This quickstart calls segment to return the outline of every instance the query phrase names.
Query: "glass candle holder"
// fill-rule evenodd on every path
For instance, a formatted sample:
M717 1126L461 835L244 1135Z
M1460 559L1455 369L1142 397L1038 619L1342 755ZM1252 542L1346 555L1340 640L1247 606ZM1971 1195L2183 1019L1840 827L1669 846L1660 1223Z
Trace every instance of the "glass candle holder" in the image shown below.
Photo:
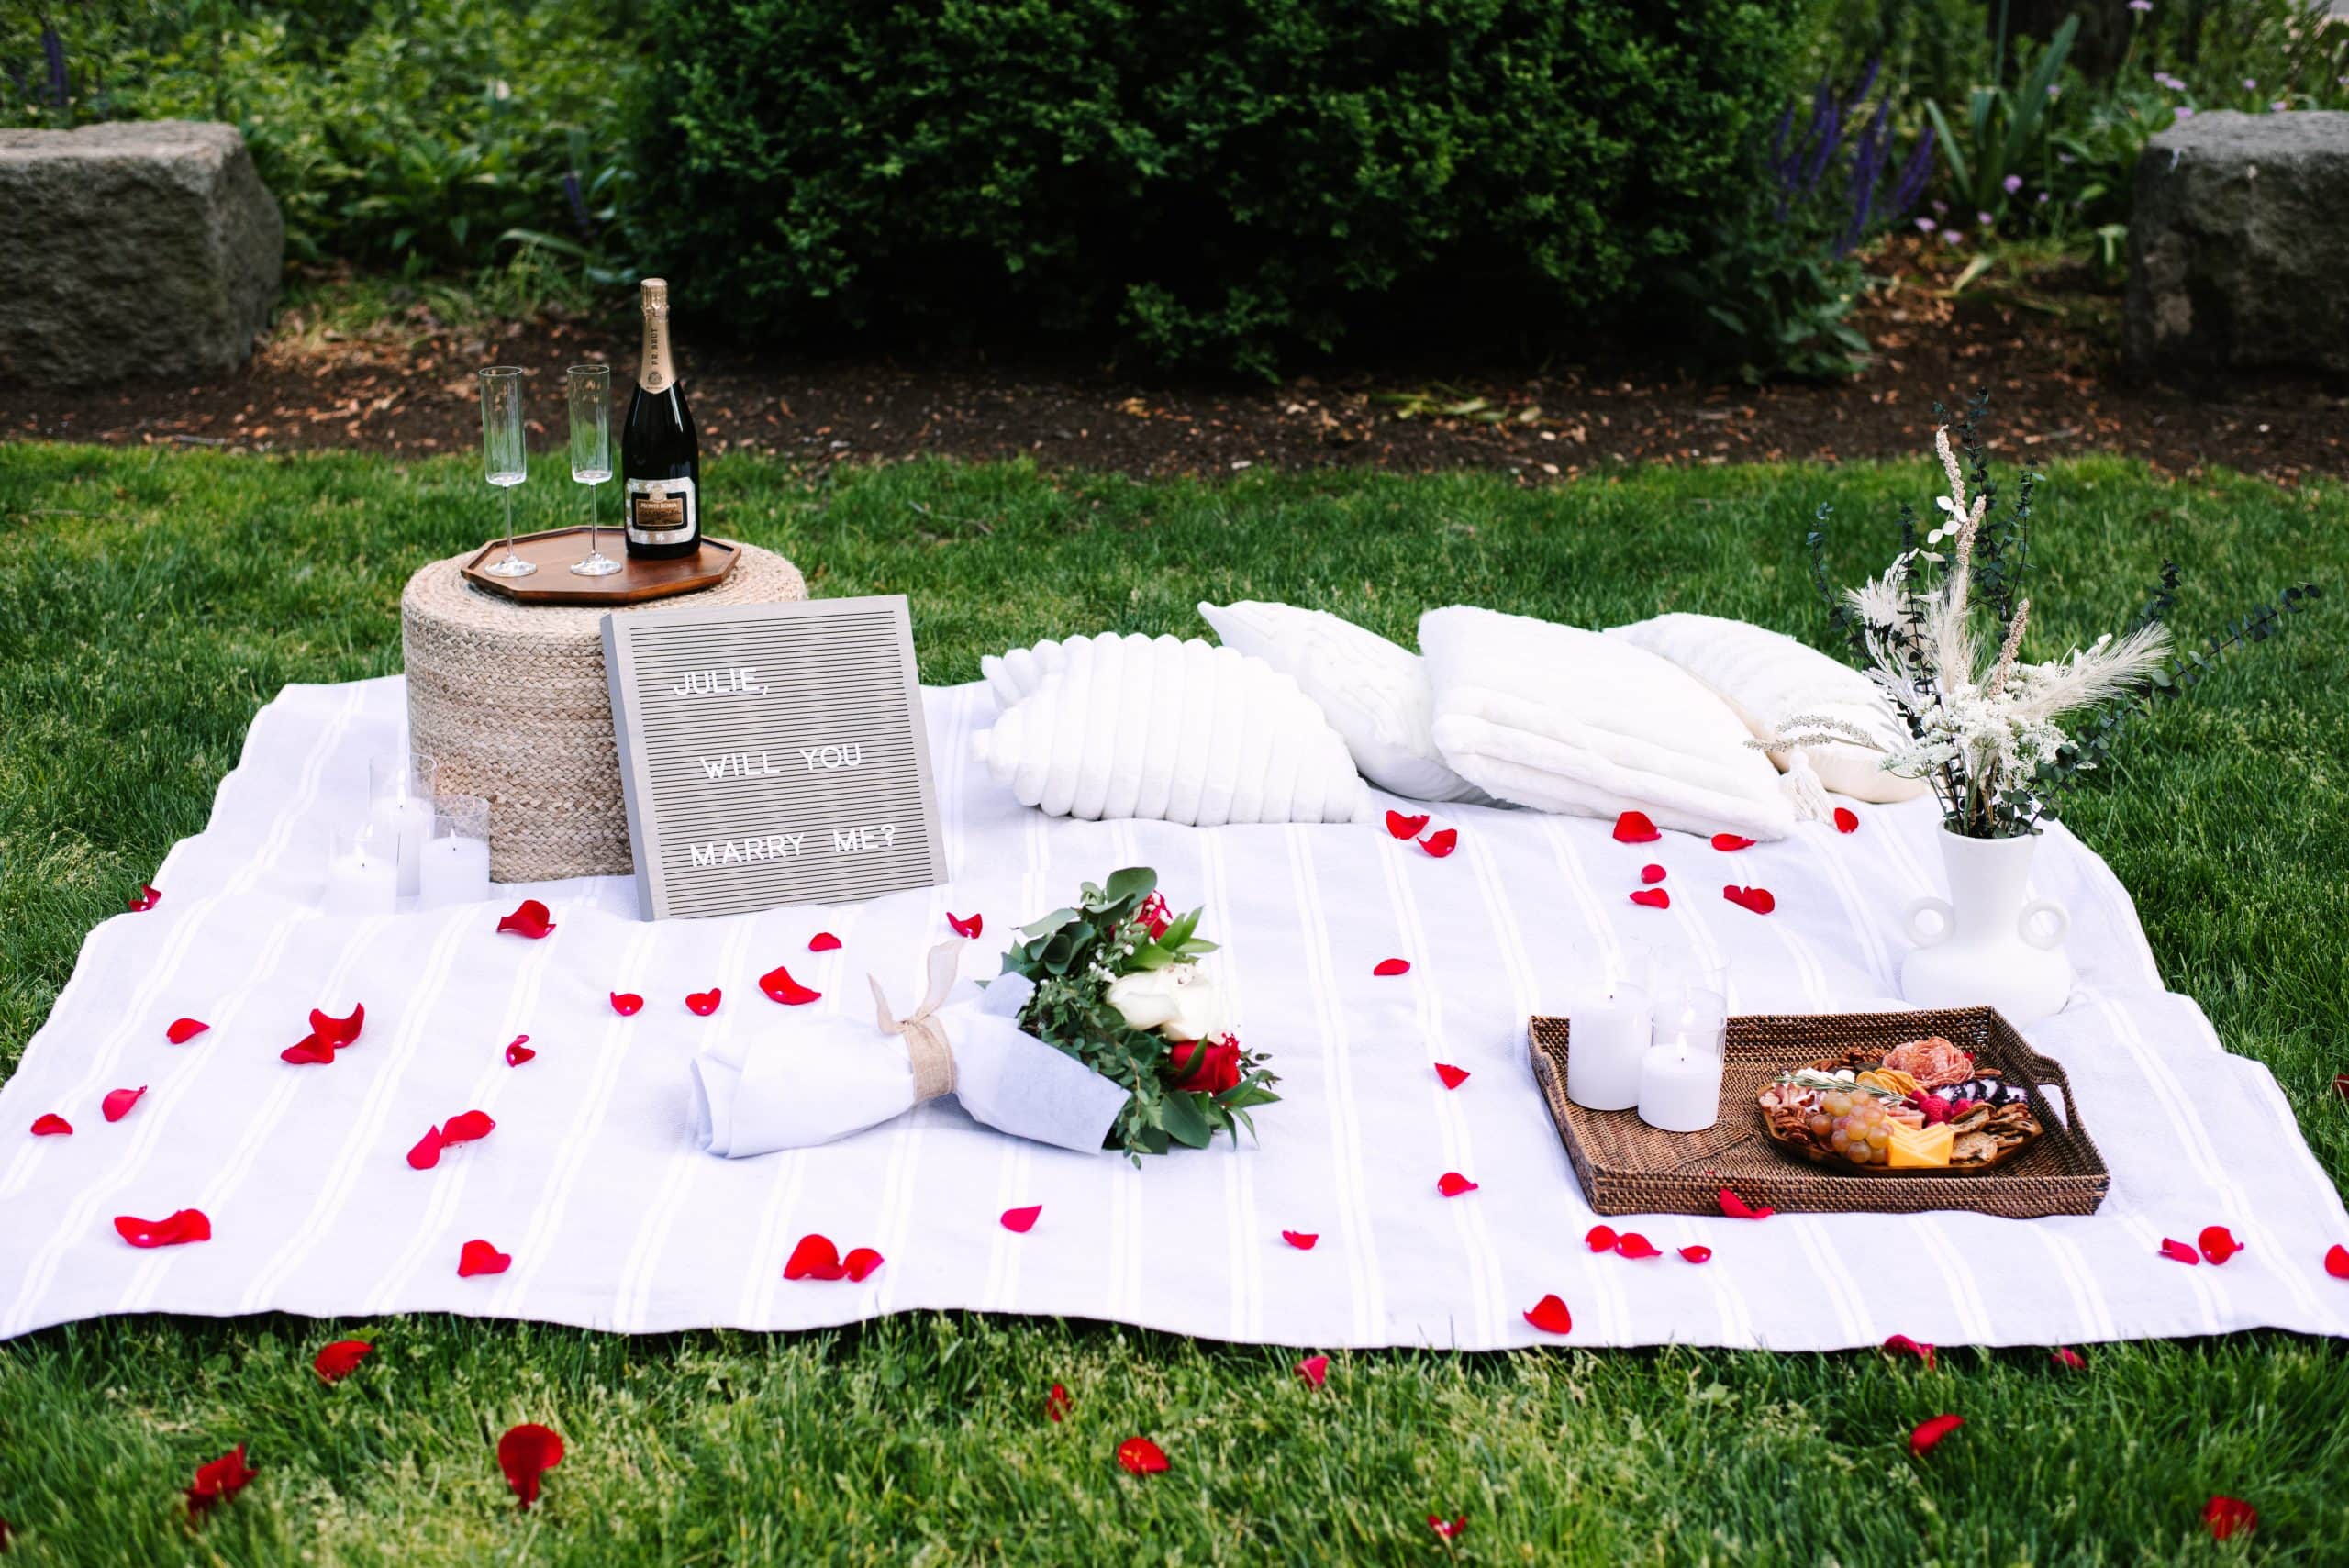
M431 805L437 775L437 761L429 754L405 750L369 760L369 820L396 860L399 895L411 897L417 893L419 858L430 828Z
M1643 943L1621 941L1608 966L1609 978L1603 989L1594 988L1568 1004L1567 1096L1576 1104L1594 1110L1627 1110L1638 1104L1641 1064L1653 1038L1653 1006L1649 990L1653 957Z
M443 795L432 802L429 834L422 845L419 870L419 907L434 908L484 900L490 893L489 802L478 796Z
M382 915L393 912L397 900L398 863L395 842L386 840L373 821L331 835L321 906L329 913L350 915Z

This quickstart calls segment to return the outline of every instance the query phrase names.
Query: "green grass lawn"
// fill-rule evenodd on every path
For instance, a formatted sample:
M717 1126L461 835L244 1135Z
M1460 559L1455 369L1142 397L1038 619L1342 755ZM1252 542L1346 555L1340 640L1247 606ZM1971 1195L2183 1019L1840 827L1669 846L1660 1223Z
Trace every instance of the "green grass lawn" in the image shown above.
M2085 1373L2054 1374L2041 1352L1945 1352L1936 1373L1880 1358L1675 1351L1342 1354L1318 1393L1291 1374L1297 1351L1199 1344L1115 1327L921 1313L841 1333L626 1337L423 1317L371 1323L138 1318L56 1329L0 1346L0 1507L28 1562L615 1563L1396 1561L1864 1564L2349 1559L2349 1359L2338 1345L2271 1335L2092 1350ZM1490 477L1276 476L1169 484L926 463L808 480L782 463L729 459L709 467L714 528L792 555L818 594L908 593L925 680L973 679L983 651L1078 629L1200 631L1195 601L1257 595L1323 606L1407 639L1422 607L1465 601L1596 626L1675 607L1742 616L1823 640L1799 542L1819 501L1835 504L1842 576L1883 564L1896 498L1932 494L1927 467L1661 470L1531 492ZM470 460L286 459L0 445L0 1073L12 1069L69 974L79 942L205 816L254 711L284 683L344 680L398 669L397 590L415 565L478 542L496 513ZM2059 465L2039 507L2032 651L2047 655L2125 618L2166 552L2188 571L2179 627L2208 631L2251 597L2307 576L2334 591L2312 617L2143 728L2069 820L2134 892L2166 978L2201 1001L2229 1047L2272 1066L2335 1183L2349 1177L2349 1109L2330 1087L2349 1059L2349 483L2289 491L2225 476L2171 483L2119 461ZM518 1516L491 1456L496 1434L521 1419L552 1424L571 1444L540 1508ZM261 1476L193 1533L178 1503L195 1465L241 1441ZM575 519L578 497L549 460L520 495L527 527ZM355 1377L324 1388L307 1368L319 1343L353 1332L379 1346ZM2216 1547L2198 1522L2214 1491L2254 1503L2258 1531ZM1173 1471L1138 1481L1116 1468L1116 1442L1140 1431L1166 1447ZM1911 1424L1947 1410L1969 1424L1922 1462L1902 1449ZM1469 1518L1449 1548L1426 1528L1431 1510ZM1053 1381L1073 1396L1064 1425L1041 1413Z

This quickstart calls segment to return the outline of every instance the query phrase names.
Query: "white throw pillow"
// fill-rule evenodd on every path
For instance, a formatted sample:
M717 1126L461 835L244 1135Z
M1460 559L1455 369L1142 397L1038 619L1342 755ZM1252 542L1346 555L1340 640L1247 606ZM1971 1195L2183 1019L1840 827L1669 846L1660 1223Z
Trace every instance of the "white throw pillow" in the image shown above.
M1368 817L1370 798L1338 733L1292 680L1261 662L1200 639L1106 634L1058 644L1055 669L973 740L974 753L1020 802L1052 814L1092 819L1147 818L1206 827L1233 823L1346 822Z
M1688 613L1670 613L1607 632L1674 663L1725 698L1758 740L1769 738L1786 718L1821 714L1851 722L1888 747L1906 738L1887 697L1865 674L1786 635L1737 620ZM1903 778L1883 772L1879 754L1857 744L1832 742L1802 748L1799 753L1773 753L1773 760L1783 770L1805 761L1827 790L1872 803L1896 803L1927 793L1927 781Z
M1466 779L1503 799L1550 811L1612 817L1626 810L1642 810L1659 827L1707 834L1728 829L1760 840L1784 838L1795 825L1793 808L1767 759L1745 745L1750 732L1725 702L1679 668L1620 639L1522 617L1459 606L1427 613L1418 631L1433 689L1433 738L1446 762Z
M1421 657L1376 634L1326 611L1252 600L1221 606L1202 602L1197 608L1225 645L1262 660L1292 677L1342 737L1358 770L1375 785L1408 798L1437 802L1483 801L1483 794L1443 763L1431 737L1432 696Z

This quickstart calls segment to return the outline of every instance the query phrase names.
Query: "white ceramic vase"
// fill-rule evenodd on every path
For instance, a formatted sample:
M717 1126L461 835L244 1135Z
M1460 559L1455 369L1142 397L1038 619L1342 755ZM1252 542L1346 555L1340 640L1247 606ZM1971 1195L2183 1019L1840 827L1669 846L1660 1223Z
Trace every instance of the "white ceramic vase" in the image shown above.
M1992 1006L2018 1027L2061 1010L2068 996L2073 973L2063 946L2070 922L2065 908L2051 900L2029 898L2026 887L2037 839L2031 834L1994 840L1968 838L1943 829L1941 841L1950 895L1913 900L1903 914L1908 934L1919 945L1902 962L1900 979L1903 997L1920 1006Z

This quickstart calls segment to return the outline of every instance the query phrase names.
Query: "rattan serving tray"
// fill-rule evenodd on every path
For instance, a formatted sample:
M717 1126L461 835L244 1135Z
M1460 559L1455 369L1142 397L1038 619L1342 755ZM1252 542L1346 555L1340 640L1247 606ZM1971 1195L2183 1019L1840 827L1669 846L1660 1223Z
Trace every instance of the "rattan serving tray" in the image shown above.
M2110 1189L2110 1173L2076 1112L2064 1069L2035 1051L1994 1008L1974 1007L1888 1013L1743 1016L1729 1020L1721 1119L1704 1132L1676 1135L1650 1128L1632 1111L1591 1111L1569 1102L1564 1092L1570 1029L1564 1018L1536 1016L1529 1028L1531 1062L1592 1209L1602 1215L1659 1213L1719 1214L1719 1189L1730 1185L1749 1204L1790 1212L1917 1212L1957 1208L2017 1218L2095 1212ZM1943 1036L2031 1091L2030 1107L2047 1131L2019 1156L1994 1171L1959 1176L1911 1175L1895 1181L1813 1168L1779 1151L1766 1137L1755 1104L1762 1085L1776 1074L1854 1045L1886 1049L1932 1034ZM2061 1096L2060 1116L2044 1097L2051 1089Z

